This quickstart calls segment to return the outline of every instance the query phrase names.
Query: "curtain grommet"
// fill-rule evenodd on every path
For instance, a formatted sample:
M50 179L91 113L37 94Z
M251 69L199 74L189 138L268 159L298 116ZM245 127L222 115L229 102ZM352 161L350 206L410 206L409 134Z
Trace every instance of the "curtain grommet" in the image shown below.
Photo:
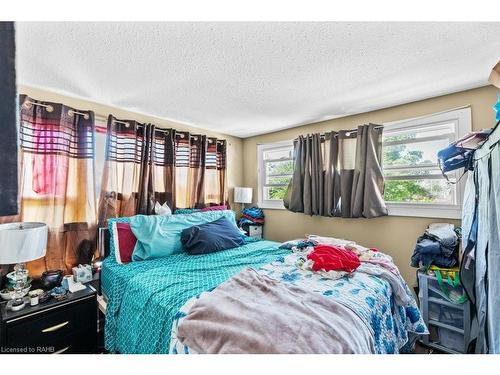
M85 120L89 120L90 118L89 114L87 113L83 113L75 111L70 109L67 113L69 115L67 116L74 117L76 114L81 115L82 115ZM50 113L52 111L47 107L47 109Z

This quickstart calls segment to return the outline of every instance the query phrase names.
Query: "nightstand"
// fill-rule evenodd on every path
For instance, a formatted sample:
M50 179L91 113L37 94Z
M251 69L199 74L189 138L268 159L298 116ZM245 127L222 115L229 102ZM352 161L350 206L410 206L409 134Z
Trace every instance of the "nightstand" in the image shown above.
M97 347L97 316L98 312L97 301L97 294L94 288L88 286L83 290L68 294L66 300L58 301L52 299L46 303L27 307L19 311L14 312L6 309L6 301L0 304L1 323L0 328L0 353L44 354L55 353L96 353Z

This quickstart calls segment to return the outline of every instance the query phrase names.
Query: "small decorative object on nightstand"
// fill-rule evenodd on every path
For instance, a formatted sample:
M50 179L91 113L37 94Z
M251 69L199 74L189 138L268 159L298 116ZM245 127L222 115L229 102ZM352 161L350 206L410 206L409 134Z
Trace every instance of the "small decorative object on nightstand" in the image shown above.
M28 354L73 353L95 353L97 349L97 316L98 312L97 301L97 294L94 288L88 286L83 290L73 293L69 293L65 299L59 300L53 298L46 302L33 306L28 306L19 311L13 311L6 309L6 301L0 304L1 323L0 328L0 353L17 353Z
M30 288L28 273L23 263L45 257L48 232L48 228L45 223L31 222L16 223L0 224L0 264L16 264L13 271L7 275L8 282L13 292L12 298L7 304L7 308L13 311L17 311L23 309L30 301L29 297L25 297Z

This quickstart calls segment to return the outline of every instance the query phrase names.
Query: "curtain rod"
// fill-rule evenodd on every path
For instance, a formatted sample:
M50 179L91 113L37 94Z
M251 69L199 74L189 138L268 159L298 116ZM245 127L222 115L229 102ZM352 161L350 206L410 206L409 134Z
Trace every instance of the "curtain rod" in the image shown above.
M31 105L43 107L49 112L51 112L55 109L52 105L48 105L35 102L28 100L26 100L23 104L29 109ZM68 112L68 116L80 115L84 117L87 121L90 117L89 114L70 109ZM94 119L98 119L102 121L107 121L107 118L101 115L96 115ZM130 123L121 121L115 119L114 122L125 125L126 127L130 126ZM155 131L163 132L168 133L168 129L156 128ZM197 140L199 135L191 135L190 133L190 138ZM208 137L208 143L213 143L213 140L209 138L217 138L215 137ZM185 135L181 133L177 134L180 138L185 138ZM138 123L139 128L145 126L142 124ZM217 142L221 142L225 141L217 139ZM227 143L230 145L232 143Z
M156 131L164 133L168 133L169 129L158 128L159 127L155 128L155 132ZM120 121L115 119L114 122L117 123L125 125L127 127L131 125L127 122ZM96 119L98 119L102 121L107 121L107 117L106 119L105 117L100 115L96 115ZM190 134L190 138L192 138L196 141L200 135L196 135ZM185 135L181 133L176 133L176 137L177 136L181 138L185 138ZM213 143L213 140L209 138L217 138L215 137L207 137L208 139L208 143ZM137 122L138 127L144 127L144 124L138 123ZM225 140L217 139L217 143L218 142L222 143ZM231 145L231 142L227 144Z
M54 108L52 105L48 105L35 102L28 100L26 100L23 104L26 108L30 109L31 105L43 107L47 110L48 113L53 112ZM88 120L90 117L88 113L85 113L77 111L71 109L66 113L71 117L75 116L73 115L78 115L83 116L84 119Z
M353 129L351 130L339 130L341 131L345 131L347 136L348 136L352 133L357 133L358 129ZM385 127L382 125L378 125L380 126L375 126L374 129L379 129ZM326 133L320 133L320 137L325 137L326 135ZM335 131L333 132L337 132L332 136L337 137L338 135L338 131L333 130ZM296 137L295 139L294 137L294 141L298 139L298 137ZM308 135L309 137L309 134Z

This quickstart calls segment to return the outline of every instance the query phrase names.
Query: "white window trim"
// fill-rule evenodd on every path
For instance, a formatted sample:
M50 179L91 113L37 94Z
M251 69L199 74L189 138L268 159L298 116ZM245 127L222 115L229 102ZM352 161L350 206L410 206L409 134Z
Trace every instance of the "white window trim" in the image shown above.
M285 208L282 201L272 200L267 200L263 199L264 195L263 191L263 187L265 179L265 172L263 168L263 153L267 150L271 149L288 148L293 145L293 140L285 140L287 141L282 141L257 145L257 149L258 161L257 168L258 182L257 180L258 199L257 203L258 207L266 209L280 209L284 210Z
M456 204L452 205L440 204L408 203L398 203L386 202L388 212L390 216L420 217L436 218L461 219L462 213L462 204L466 178L464 176L456 185ZM425 125L452 122L457 122L457 140L472 131L471 107L467 107L427 116L416 118L392 122L384 124L384 131L408 129ZM454 177L458 180L463 173L462 169L454 172Z

